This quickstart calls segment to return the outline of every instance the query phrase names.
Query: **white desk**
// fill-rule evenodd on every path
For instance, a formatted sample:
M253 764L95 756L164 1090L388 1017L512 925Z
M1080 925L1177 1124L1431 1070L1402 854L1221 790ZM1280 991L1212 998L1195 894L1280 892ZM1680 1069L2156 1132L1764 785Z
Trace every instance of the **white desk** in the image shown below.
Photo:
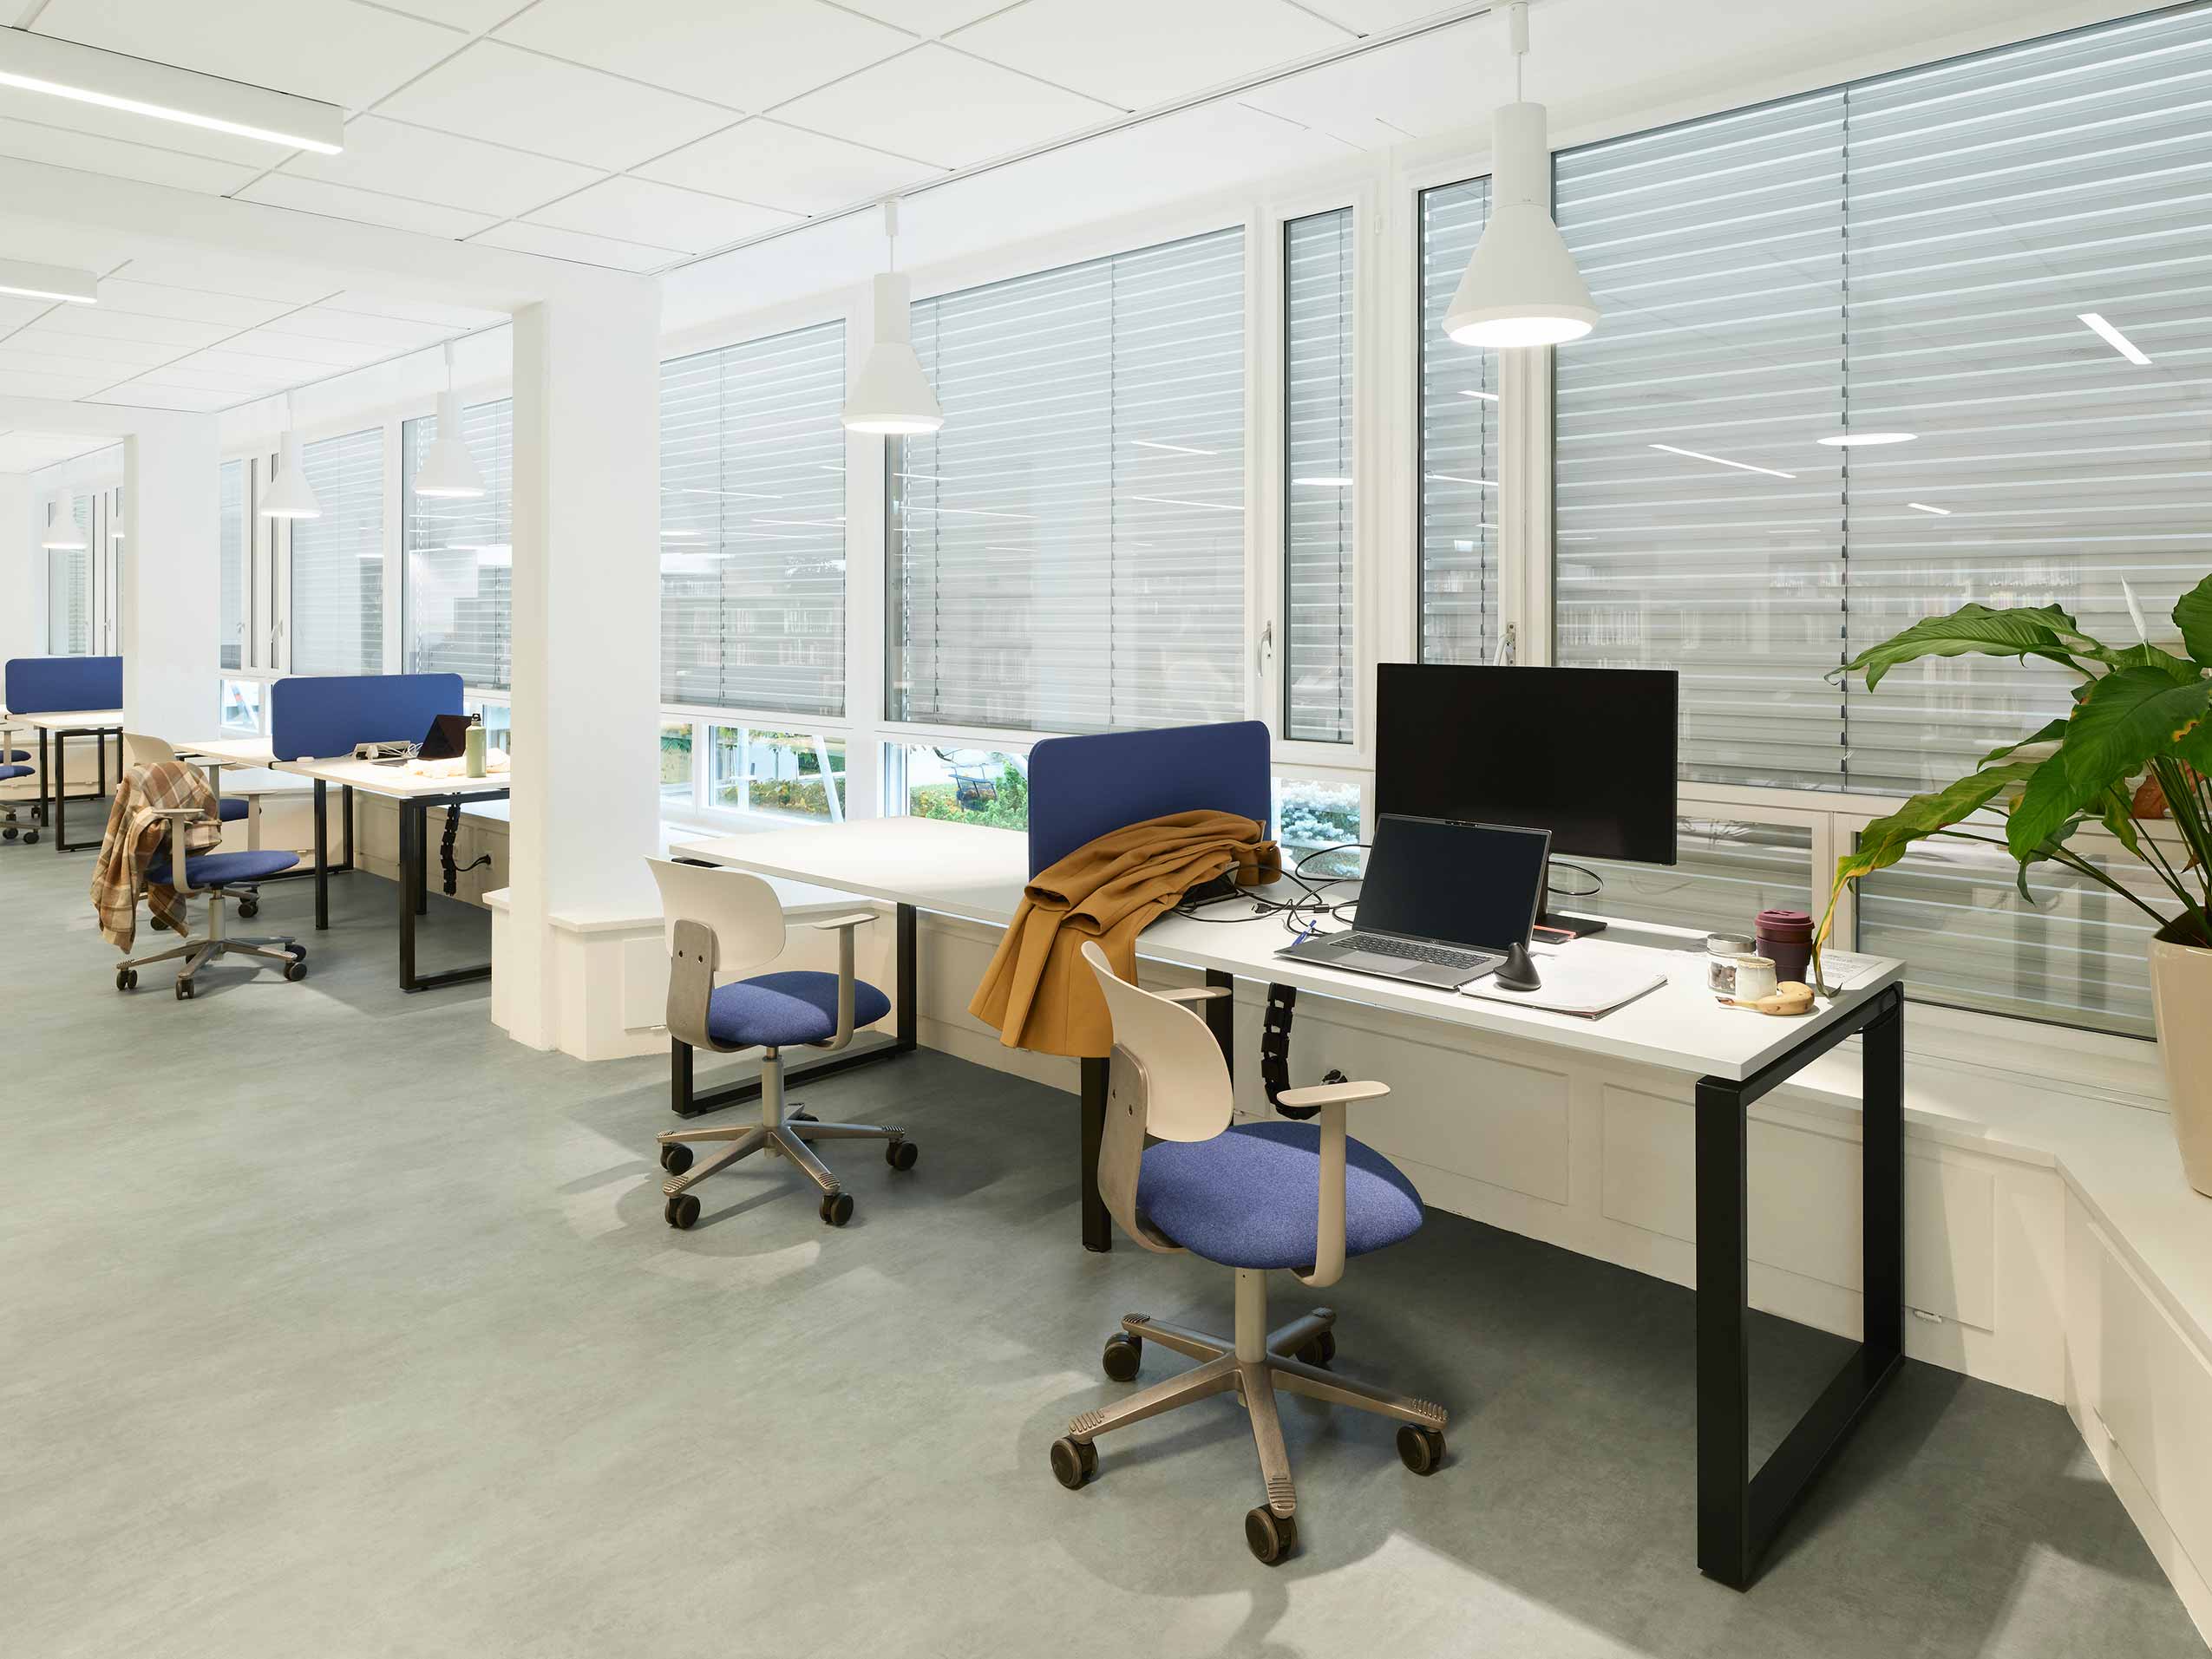
M1139 937L1140 957L1202 969L1216 986L1241 976L1518 1039L1627 1061L1695 1079L1698 1567L1711 1577L1745 1589L1785 1519L1901 1362L1903 1334L1903 966L1888 962L1810 1016L1785 1020L1718 1006L1705 988L1703 952L1653 951L1669 970L1669 984L1594 1021L1278 959L1286 933L1273 916L1221 925L1169 915ZM1751 1104L1851 1035L1862 1035L1864 1342L1756 1474L1750 1463L1747 1111ZM1025 835L937 820L902 817L738 836L685 845L684 856L886 901L899 906L900 1049L913 1047L913 912L924 909L1004 926L1011 920L1028 874ZM1083 1062L1083 1244L1096 1251L1110 1247L1110 1225L1096 1186L1096 1153L1105 1120L1107 1061ZM1228 1054L1227 999L1215 999L1209 1021Z
M122 711L118 709L10 715L7 718L10 726L32 728L39 733L38 762L40 790L37 821L52 826L56 852L65 852L99 846L99 841L71 843L67 840L64 803L66 797L65 762L66 741L71 737L91 736L95 741L98 770L98 795L107 794L107 738L121 734Z
M401 989L409 993L489 977L490 962L423 975L416 973L416 917L427 911L426 815L430 806L505 798L509 789L506 773L482 778L418 776L402 766L384 766L349 757L276 761L275 771L311 780L314 786L316 924L318 930L328 929L328 856L327 791L331 783L340 786L345 825L346 857L341 869L352 867L352 794L357 791L393 800L399 807L400 892L399 960Z

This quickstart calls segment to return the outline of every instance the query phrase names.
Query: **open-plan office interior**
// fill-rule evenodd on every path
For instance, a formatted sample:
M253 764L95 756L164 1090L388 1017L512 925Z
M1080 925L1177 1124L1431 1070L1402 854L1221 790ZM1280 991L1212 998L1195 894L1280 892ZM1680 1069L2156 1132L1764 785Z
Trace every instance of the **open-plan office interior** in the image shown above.
M36 1656L800 1654L2201 1655L2212 1614L2212 3L1311 0L0 0L0 1328L7 1340L0 1652Z

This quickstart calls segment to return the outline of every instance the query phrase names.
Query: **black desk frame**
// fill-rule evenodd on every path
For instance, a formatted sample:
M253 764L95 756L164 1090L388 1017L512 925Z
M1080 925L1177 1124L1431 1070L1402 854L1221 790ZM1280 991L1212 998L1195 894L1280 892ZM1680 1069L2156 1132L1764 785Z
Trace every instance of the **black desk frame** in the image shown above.
M399 872L399 975L402 991L412 993L489 978L493 969L488 962L422 975L416 971L416 918L427 912L427 815L431 807L507 799L509 791L502 789L391 798L398 807ZM354 788L350 785L340 785L345 860L337 867L328 865L327 780L314 779L316 928L328 930L328 875L354 868Z
M802 1068L789 1068L785 1073L786 1093L813 1081L908 1055L918 1048L917 963L918 932L916 907L903 903L896 906L894 1038L891 1042L847 1050ZM689 1118L760 1100L762 1084L756 1075L701 1094L695 1087L693 1046L671 1037L671 1107L678 1116Z
M106 757L108 738L121 736L121 724L60 729L50 733L43 727L39 728L39 766L41 786L38 823L51 829L56 852L62 853L97 847L101 840L71 843L67 839L65 825L66 779L65 774L66 740L74 737L94 737L98 767L98 799L108 795ZM51 741L51 767L49 771L49 736Z

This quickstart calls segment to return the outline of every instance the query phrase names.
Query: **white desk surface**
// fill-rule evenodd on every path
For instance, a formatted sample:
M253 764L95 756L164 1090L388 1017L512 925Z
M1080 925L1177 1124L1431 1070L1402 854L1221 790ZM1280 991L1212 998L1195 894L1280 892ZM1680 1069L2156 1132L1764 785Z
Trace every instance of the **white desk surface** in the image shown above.
M1705 988L1706 963L1700 935L1615 925L1620 937L1600 936L1562 949L1641 956L1668 973L1669 983L1596 1020L1528 1008L1278 958L1274 953L1290 940L1279 918L1270 915L1227 924L1163 917L1140 936L1142 957L1289 985L1333 998L1692 1074L1744 1080L1902 975L1902 965L1891 961L1810 1016L1784 1019L1721 1006ZM917 818L895 818L729 837L686 844L682 852L707 861L1003 926L1011 920L1027 879L1027 840L1020 833Z
M3 718L10 725L55 731L86 728L110 729L121 728L123 717L121 709L9 715Z
M277 761L274 770L330 784L348 786L364 793L396 799L466 795L504 790L510 787L510 776L506 772L479 779L458 775L451 777L423 777L409 773L404 766L384 766L350 757Z
M267 767L273 766L275 757L268 738L239 735L173 745L181 757L196 757L229 766Z

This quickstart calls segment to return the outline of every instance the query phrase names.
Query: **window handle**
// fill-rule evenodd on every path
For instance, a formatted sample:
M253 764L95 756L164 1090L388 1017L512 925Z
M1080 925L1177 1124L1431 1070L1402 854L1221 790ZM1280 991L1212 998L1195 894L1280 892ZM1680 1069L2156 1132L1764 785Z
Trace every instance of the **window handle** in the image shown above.
M1271 619L1264 623L1255 651L1254 668L1256 676L1265 678L1273 653L1273 623Z

